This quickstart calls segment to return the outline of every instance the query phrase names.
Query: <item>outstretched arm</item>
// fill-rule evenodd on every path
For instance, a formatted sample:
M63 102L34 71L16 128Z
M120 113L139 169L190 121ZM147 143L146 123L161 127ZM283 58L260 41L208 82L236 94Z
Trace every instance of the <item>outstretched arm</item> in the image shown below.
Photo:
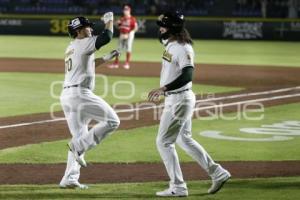
M107 62L115 57L117 57L121 54L120 53L118 50L114 50L109 53L110 54L104 55L104 56L100 58L96 58L95 61L95 67L97 67Z
M151 101L156 101L158 100L160 95L162 95L167 91L174 90L180 88L185 85L191 81L192 81L194 68L192 66L188 66L182 69L182 74L175 79L175 80L168 84L160 88L154 89L148 93L148 100Z

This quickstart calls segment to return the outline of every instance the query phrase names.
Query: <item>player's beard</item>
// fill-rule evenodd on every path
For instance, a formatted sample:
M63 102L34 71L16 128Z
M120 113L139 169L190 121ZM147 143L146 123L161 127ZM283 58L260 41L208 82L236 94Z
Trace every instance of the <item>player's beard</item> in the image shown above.
M160 43L164 44L165 45L167 41L170 36L170 32L168 31L167 31L163 33L162 34L159 30L158 32L158 36Z

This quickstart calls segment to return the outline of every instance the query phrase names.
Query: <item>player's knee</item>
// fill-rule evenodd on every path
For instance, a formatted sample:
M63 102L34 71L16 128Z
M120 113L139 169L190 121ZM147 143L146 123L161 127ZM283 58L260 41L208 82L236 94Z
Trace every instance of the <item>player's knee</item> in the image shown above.
M181 146L186 145L191 143L191 137L187 135L183 134L180 134L177 139L176 142L177 144Z
M182 145L184 143L181 135L180 134L177 138L176 142L178 145Z
M119 118L115 118L114 120L110 120L107 122L112 131L117 129L119 127L120 123L120 122Z
M174 142L170 141L165 138L165 139L161 137L158 136L156 139L156 144L158 148L168 148L172 146L173 143L174 145Z

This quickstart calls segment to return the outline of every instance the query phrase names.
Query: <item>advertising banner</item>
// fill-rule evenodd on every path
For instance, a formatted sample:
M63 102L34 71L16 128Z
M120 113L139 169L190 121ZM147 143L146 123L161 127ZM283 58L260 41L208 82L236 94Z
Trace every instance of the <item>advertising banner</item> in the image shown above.
M211 20L199 19L187 20L186 27L194 39L221 39L244 40L283 40L300 41L300 22L295 20L295 21L280 20L276 21L256 20L247 21L247 19L239 20L234 20L223 19L225 20L219 19ZM0 34L11 35L48 35L57 36L68 35L67 26L69 19L65 18L55 18L55 17L47 19L13 18L0 18ZM147 38L157 38L158 27L154 18L153 19L138 17L137 19L139 28L136 37ZM100 20L91 20L96 24L94 28L96 34L100 32L103 29L104 25ZM118 29L115 27L115 35L118 36Z

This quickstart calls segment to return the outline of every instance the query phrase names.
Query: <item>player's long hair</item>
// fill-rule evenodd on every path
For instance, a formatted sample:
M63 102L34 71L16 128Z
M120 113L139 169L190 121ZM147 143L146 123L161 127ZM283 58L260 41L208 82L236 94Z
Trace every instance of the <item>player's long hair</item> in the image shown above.
M178 43L183 44L185 43L193 45L193 42L191 37L187 29L185 28L183 28L180 32L172 34L171 35L171 40L176 40Z

